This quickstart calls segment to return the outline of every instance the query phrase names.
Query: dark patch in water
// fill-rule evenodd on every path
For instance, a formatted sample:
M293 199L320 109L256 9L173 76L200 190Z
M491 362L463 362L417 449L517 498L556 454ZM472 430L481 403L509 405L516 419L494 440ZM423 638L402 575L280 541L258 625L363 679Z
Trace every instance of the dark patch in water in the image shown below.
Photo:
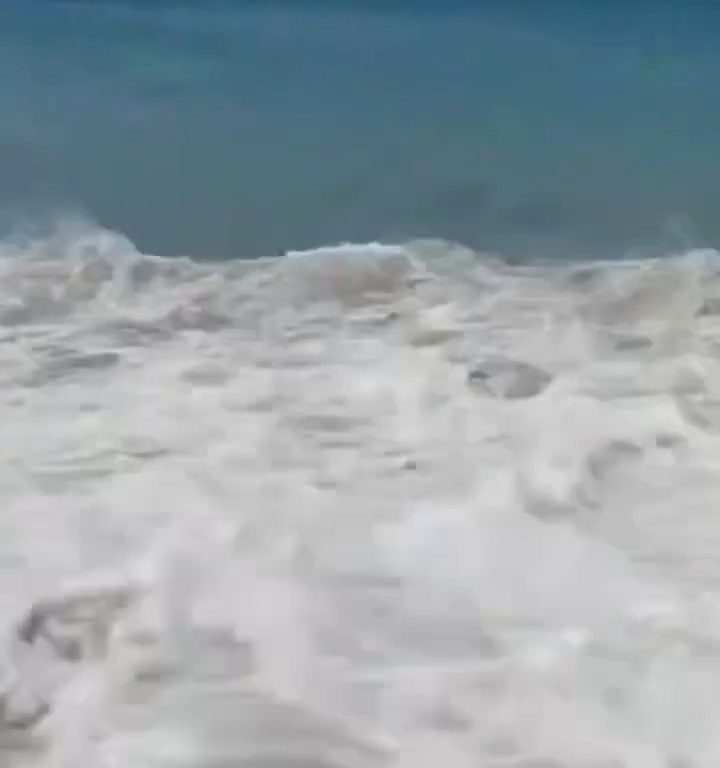
M564 218L559 207L549 202L543 201L527 201L513 206L505 213L503 219L505 223L512 230L531 231L555 229L562 225Z
M500 358L490 358L474 366L468 373L468 383L475 388L479 388L485 395L502 399L522 399L532 397L543 391L552 382L552 376L544 370L523 362Z
M102 371L115 366L120 362L120 355L114 352L80 353L73 351L67 352L63 350L55 353L48 362L41 366L39 370L33 375L28 383L31 386L38 386L77 374L89 372Z

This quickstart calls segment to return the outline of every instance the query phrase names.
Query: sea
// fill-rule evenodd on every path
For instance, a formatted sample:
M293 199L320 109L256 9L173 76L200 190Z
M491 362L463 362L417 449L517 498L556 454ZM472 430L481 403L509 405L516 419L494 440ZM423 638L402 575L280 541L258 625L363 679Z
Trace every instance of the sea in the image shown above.
M4 0L0 5L0 767L5 768L716 768L720 763L720 73L720 6L691 0Z

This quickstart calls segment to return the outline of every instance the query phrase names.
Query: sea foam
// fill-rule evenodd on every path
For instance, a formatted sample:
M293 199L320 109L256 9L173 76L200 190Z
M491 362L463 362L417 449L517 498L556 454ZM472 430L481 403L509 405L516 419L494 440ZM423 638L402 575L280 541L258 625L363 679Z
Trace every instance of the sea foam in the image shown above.
M720 255L708 250L655 261L515 265L443 242L343 246L254 261L207 262L146 256L120 235L77 224L44 237L6 240L0 249L0 703L0 758L11 768L355 766L529 768L715 766L720 754L714 710L720 679L719 387Z

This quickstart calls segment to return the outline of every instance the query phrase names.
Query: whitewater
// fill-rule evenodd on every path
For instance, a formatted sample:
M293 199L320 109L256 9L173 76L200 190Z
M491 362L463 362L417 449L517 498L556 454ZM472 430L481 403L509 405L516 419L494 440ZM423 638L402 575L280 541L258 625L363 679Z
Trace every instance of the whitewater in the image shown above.
M0 250L0 764L5 768L697 768L720 765L717 713L720 657L720 253L701 249L656 260L515 264L442 241L333 246L266 259L212 262L144 255L120 234L75 222L46 235L6 238Z

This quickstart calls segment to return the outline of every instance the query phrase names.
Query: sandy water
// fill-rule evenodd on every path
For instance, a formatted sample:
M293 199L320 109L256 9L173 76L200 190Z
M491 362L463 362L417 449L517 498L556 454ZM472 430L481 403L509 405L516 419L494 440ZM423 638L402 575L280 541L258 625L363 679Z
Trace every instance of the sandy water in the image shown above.
M42 239L5 242L0 259L0 494L0 760L8 768L281 768L313 767L666 768L717 766L720 748L715 711L720 675L720 405L720 257L713 251L687 253L664 261L516 266L440 242L342 247L254 262L198 263L145 256L117 234L75 224Z

